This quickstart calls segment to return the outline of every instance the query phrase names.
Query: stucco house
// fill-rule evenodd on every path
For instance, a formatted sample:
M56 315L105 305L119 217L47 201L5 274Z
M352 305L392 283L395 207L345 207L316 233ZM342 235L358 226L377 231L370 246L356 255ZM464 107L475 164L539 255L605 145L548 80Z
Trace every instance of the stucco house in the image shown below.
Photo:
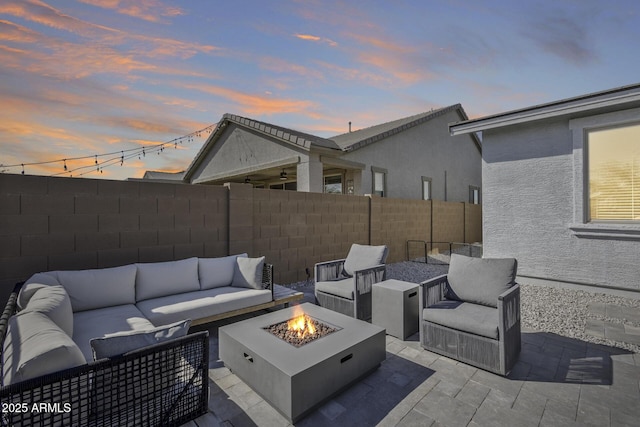
M228 182L250 182L254 187L314 192L330 192L355 195L374 194L385 197L412 199L432 199L480 203L481 186L481 145L475 134L452 137L448 131L448 123L468 119L460 103L448 107L349 132L329 138L325 138L240 116L225 114L185 172L183 181L194 184L222 184Z
M640 83L523 109L457 123L450 126L452 136L482 132L483 232L484 257L513 256L519 260L518 273L529 282L541 281L560 284L596 286L609 292L640 293L640 119Z

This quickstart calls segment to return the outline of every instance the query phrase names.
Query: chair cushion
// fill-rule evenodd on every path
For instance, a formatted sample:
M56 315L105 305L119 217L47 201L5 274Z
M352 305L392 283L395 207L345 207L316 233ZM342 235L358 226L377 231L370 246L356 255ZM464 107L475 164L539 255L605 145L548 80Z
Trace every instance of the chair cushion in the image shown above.
M168 325L159 327L146 331L125 332L112 335L108 337L95 338L90 340L94 360L98 360L104 358L109 358L120 355L152 345L160 343L187 335L191 320L188 319Z
M134 304L119 306L109 307L93 310L74 313L74 333L73 338L87 360L93 360L93 355L90 343L91 338L106 337L126 332L150 330L155 327Z
M9 323L3 351L3 376L5 385L11 384L85 364L86 360L81 351L68 335L43 313L32 311L28 311L11 317Z
M192 258L175 261L151 263L137 263L137 272L135 290L136 301L140 301L153 298L180 293L200 290L200 283L198 277L198 258Z
M57 277L61 285L64 286L71 300L72 307L74 312L119 305L135 303L135 286L136 268L134 264L125 266L100 269L93 269L73 271L56 271Z
M424 320L457 330L497 340L499 336L498 332L499 314L496 308L453 300L444 300L423 309L422 316Z
M467 302L475 303L497 308L498 296L514 286L517 269L517 261L513 258L492 259L488 258L474 258L452 253L447 277L448 281L447 298Z
M216 258L198 258L198 272L200 283L200 289L202 290L231 285L233 279L236 266L236 259L239 257L248 257L246 253L242 254Z
M56 272L47 272L43 273L37 273L30 277L23 285L20 290L17 301L17 305L19 309L24 309L32 295L39 289L45 286L59 285Z
M263 290L262 282L263 270L265 257L263 256L258 258L250 258L240 257L236 258L236 265L231 286L238 287Z
M345 273L349 276L353 276L354 272L357 271L373 267L384 263L387 256L387 248L385 245L375 246L353 244L345 260L343 268Z
M71 338L73 335L73 313L70 299L66 291L63 286L59 285L49 286L45 285L37 289L22 312L33 311L39 312L46 315Z
M315 287L315 291L337 296L351 300L355 299L354 298L354 278L347 278L331 281L316 282Z
M162 297L138 302L137 306L147 319L157 326L169 324L187 318L196 320L244 308L269 302L272 300L272 291L264 289L260 290L227 286L223 287Z

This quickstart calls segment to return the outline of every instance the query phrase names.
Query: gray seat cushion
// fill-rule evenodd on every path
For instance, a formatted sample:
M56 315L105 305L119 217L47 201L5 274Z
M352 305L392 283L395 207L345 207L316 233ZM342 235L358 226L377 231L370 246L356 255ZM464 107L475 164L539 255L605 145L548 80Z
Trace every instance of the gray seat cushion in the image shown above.
M498 309L481 305L452 300L443 300L424 309L422 315L424 320L461 331L497 340L499 336L498 330L499 316Z
M321 292L337 296L351 300L355 299L354 298L354 278L347 278L331 281L316 282L315 289L316 293Z
M159 326L176 322L187 318L196 320L244 308L269 302L273 299L271 290L260 290L227 286L200 291L190 292L146 300L138 302L137 306L140 310L154 325Z
M513 258L492 259L488 258L473 258L452 253L447 277L448 283L447 298L455 300L480 304L492 307L497 307L498 296L514 286L517 269L517 261Z

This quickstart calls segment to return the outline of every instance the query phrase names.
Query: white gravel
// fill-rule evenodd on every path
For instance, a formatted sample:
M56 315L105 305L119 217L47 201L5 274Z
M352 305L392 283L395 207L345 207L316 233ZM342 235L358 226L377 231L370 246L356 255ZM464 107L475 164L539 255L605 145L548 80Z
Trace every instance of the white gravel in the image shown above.
M630 343L615 341L587 333L585 328L588 320L622 323L633 328L640 328L640 324L628 319L622 319L605 316L604 310L589 310L589 306L600 306L607 304L640 309L640 299L636 299L579 290L533 285L521 283L521 325L523 329L537 331L548 332L588 342L626 349L640 354L640 346ZM430 263L426 264L422 262L400 262L387 265L387 278L419 283L428 279L447 273L449 265L433 263L430 257ZM313 292L313 281L309 280L288 285L294 288L306 291Z

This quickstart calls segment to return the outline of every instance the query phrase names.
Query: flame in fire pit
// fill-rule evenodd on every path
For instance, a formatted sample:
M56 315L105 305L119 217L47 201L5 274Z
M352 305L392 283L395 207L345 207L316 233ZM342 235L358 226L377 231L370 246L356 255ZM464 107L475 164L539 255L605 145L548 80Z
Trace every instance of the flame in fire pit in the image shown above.
M305 337L308 335L312 335L316 333L316 330L310 317L306 314L300 309L296 309L296 316L287 322L288 330L296 332L298 337L301 338Z

